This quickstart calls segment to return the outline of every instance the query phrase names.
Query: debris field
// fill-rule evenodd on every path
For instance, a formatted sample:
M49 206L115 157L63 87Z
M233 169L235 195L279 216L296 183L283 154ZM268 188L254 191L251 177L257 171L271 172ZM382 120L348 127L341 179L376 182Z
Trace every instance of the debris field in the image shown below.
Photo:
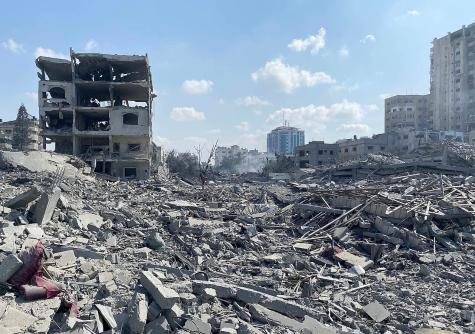
M84 167L74 161L60 160L54 154L33 166L26 166L20 158L0 156L0 333L227 333L475 333L475 177L457 173L445 174L431 170L397 170L383 175L373 172L359 178L334 178L326 171L317 171L292 181L271 181L251 176L217 177L204 187L161 171L147 181L109 181L82 173Z

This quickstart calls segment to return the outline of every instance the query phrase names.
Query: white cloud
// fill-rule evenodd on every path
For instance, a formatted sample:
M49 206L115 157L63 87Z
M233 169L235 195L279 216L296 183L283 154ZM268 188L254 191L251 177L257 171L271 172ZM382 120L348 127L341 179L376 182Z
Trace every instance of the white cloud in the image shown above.
M192 95L202 95L211 92L212 88L214 84L212 81L208 80L187 80L183 82L182 87L185 92Z
M249 123L247 121L243 121L241 122L235 126L239 131L245 132L249 131L250 127Z
M222 98L221 97L218 101L218 104L223 105L225 104L225 100Z
M31 101L37 102L38 100L38 93L36 92L25 92L24 94L27 98L33 100Z
M217 134L221 133L221 129L217 128L213 129L212 129L207 132L210 134Z
M171 142L168 138L162 137L157 135L155 136L154 137L154 141L157 145L161 146L165 146L166 147L170 146Z
M346 120L353 120L358 121L362 119L365 113L364 109L359 103L343 100L342 102L333 104L329 106L311 104L307 106L296 108L282 108L270 114L266 121L269 124L274 125L278 125L282 123L282 119L285 118L293 126L309 129L320 129L327 123L333 119L340 116L345 117Z
M172 111L170 115L170 116L173 120L181 122L186 121L201 121L206 119L205 114L202 112L196 111L195 108L191 107L175 107Z
M294 67L284 63L280 57L267 62L266 64L251 75L254 81L267 80L272 81L278 85L284 92L291 93L296 89L302 86L307 87L312 87L318 84L324 84L335 83L335 80L329 75L324 72L315 72L313 73L306 70L302 70L297 66Z
M367 34L364 38L359 41L364 44L365 44L369 42L372 42L376 41L376 37L372 34Z
M41 56L54 58L69 59L70 59L70 57L64 54L55 52L54 50L48 48L38 47L35 51L35 57L37 58Z
M336 129L339 131L347 132L351 130L352 134L365 134L369 133L370 129L370 128L367 124L359 123L351 123L349 124L343 124Z
M84 48L85 48L86 51L91 51L97 48L98 46L98 42L93 39L91 39L87 41Z
M342 57L348 57L349 55L349 50L346 46L342 46L339 51L339 55Z
M369 104L371 105L367 105L366 107L368 111L373 112L379 111L381 109L375 104Z
M247 107L260 107L269 106L272 104L268 101L260 98L256 96L247 96L242 98L236 99L235 104L240 105Z
M23 45L10 38L10 39L7 40L2 42L2 47L14 53L25 53L25 49L24 49Z
M341 83L341 84L332 85L331 90L338 92L343 91L351 93L352 92L360 88L359 84L358 83L350 84L345 83Z
M320 50L325 47L325 38L326 32L325 28L321 27L316 35L311 35L304 39L295 39L287 46L292 50L298 52L303 52L310 48L310 52L313 54L317 54Z
M414 9L413 10L409 10L407 11L407 15L415 17L418 16L420 16L420 12L418 10Z

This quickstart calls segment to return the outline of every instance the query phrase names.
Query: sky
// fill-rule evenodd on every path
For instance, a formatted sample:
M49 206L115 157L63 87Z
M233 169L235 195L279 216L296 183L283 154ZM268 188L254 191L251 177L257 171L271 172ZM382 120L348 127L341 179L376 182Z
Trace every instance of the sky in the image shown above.
M43 3L10 1L3 3L0 25L0 118L7 120L14 119L20 104L24 103L31 115L38 115L37 96L38 79L34 60L38 55L67 57L70 48L77 52L95 52L115 54L149 54L155 97L153 105L153 140L167 149L192 152L198 145L209 147L217 141L220 146L238 145L252 149L266 150L266 133L286 120L290 125L304 129L306 141L319 140L330 142L355 135L367 136L384 131L384 98L395 94L427 94L429 90L430 47L433 39L475 22L475 0L443 1L438 0L410 1L350 0L321 1L313 0L268 0L136 1L102 0L77 2L49 1Z

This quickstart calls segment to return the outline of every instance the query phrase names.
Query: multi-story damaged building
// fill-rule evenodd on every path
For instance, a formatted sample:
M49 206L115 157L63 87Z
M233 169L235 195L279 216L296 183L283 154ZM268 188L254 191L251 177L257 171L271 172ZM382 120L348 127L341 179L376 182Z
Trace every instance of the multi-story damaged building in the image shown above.
M430 94L424 95L397 95L385 99L385 133L396 132L405 129L424 130L432 128L432 122L431 103Z
M468 26L464 26L460 29L445 36L440 38L435 38L432 43L431 56L431 82L430 80L431 94L434 102L433 119L434 125L433 130L450 130L468 132L475 129L475 22Z
M338 156L338 144L334 143L335 144L324 143L324 141L312 141L308 143L308 144L296 147L296 153L294 159L297 167L301 168L314 167L319 165L328 164L333 164L337 162Z
M27 133L27 136L24 140L24 147L18 147L21 146L15 143L15 131L18 131L18 125L17 120L9 121L4 121L0 118L0 149L5 150L24 150L29 151L34 150L38 150L39 146L39 132L40 132L37 118L33 118L25 121L25 125L26 129L22 132Z
M101 173L125 179L132 178L144 179L149 176L151 168L152 146L152 108L153 90L151 74L147 55L141 56L112 55L92 53L76 53L71 49L69 60L46 57L39 57L36 61L39 71L39 108L41 132L44 149L48 143L54 143L55 151L80 156L94 168L96 173Z

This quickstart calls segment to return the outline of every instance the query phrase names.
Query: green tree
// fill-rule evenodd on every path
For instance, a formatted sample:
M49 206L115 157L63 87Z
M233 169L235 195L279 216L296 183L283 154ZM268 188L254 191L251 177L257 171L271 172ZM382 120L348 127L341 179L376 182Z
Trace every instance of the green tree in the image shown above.
M12 148L18 150L22 151L27 149L30 140L28 131L30 126L32 122L32 116L28 114L26 107L22 103L18 110L17 117L15 123L13 136L12 141Z

